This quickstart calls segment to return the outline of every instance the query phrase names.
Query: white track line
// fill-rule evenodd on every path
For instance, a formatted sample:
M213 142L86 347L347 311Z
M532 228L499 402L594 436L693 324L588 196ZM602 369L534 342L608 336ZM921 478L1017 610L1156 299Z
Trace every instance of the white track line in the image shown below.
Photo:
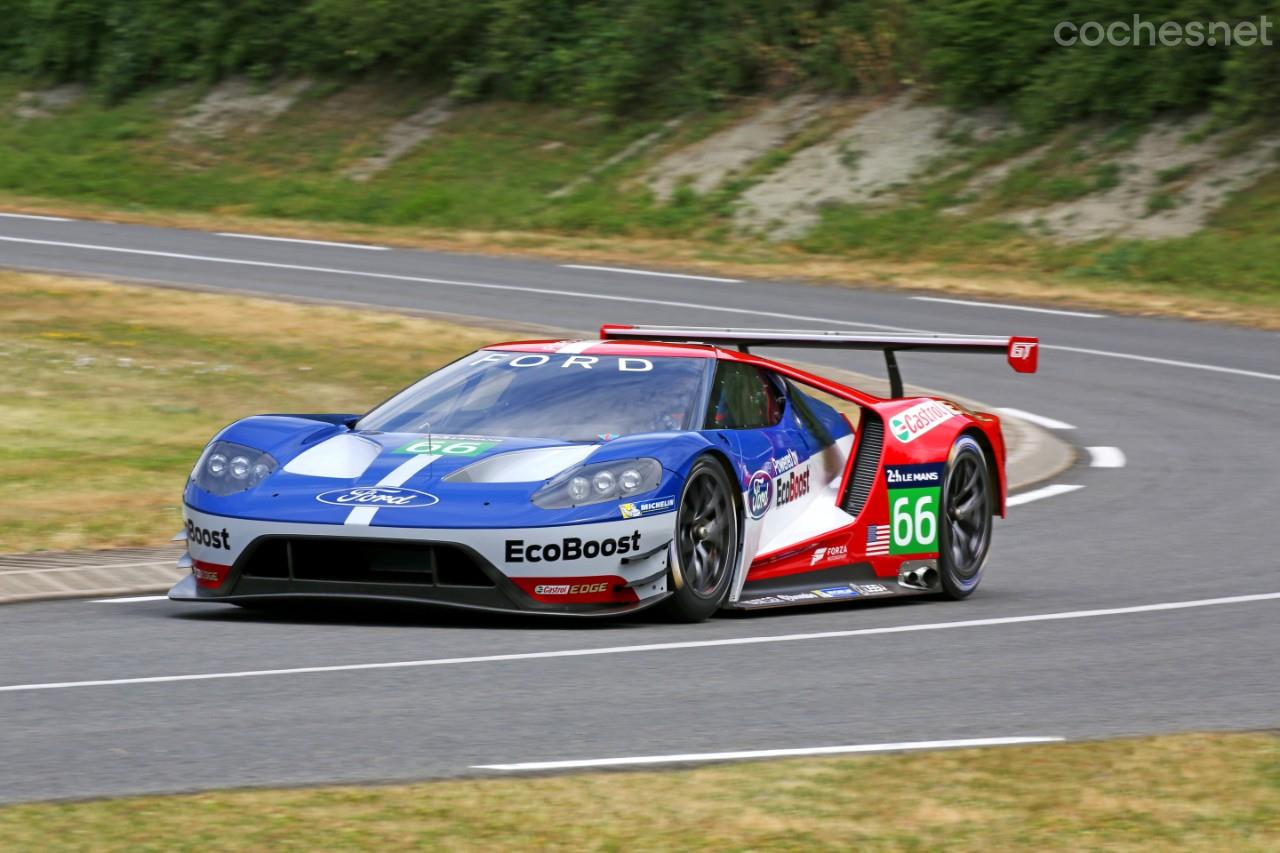
M1002 407L995 409L998 413L1026 421L1048 429L1061 430L1074 430L1075 426L1062 421L1028 412L1015 408Z
M219 236L268 241L272 241L354 249L378 251L387 251L389 247L365 244L279 237L264 235L229 232L216 232Z
M1218 598L1170 602L1123 607L936 623L916 624L797 634L745 637L578 649L370 663L125 678L24 684L0 686L0 693L24 692L91 687L117 686L324 673L403 669L610 655L823 640L941 630L985 627L1125 615L1280 600L1280 591Z
M167 595L151 595L149 596L140 596L116 598L100 599L92 600L92 603L104 603L119 604L164 601L169 600Z
M1062 494L1070 493L1085 487L1081 485L1054 484L1031 491L1009 497L1006 501L1006 506L1011 507L1025 504Z
M136 249L89 244L0 236L0 242L7 242L166 258L240 266L290 270L362 278L432 284L452 287L564 297L573 300L592 300L641 305L652 305L710 311L725 314L747 315L827 324L853 328L864 328L898 332L921 332L916 329L803 315L797 315L731 307L719 305L544 288L445 279L314 266Z
M11 575L49 574L82 571L111 570L129 568L141 568L165 566L173 566L177 555L172 559L143 562L76 566L67 566L48 568L20 569L0 569L0 577Z
M443 279L343 269L188 254L6 236L0 236L0 241L134 255L160 257L241 266L289 270L372 279L414 282L456 287L557 296L580 301L586 299L631 304L652 305L703 310L725 314L744 315L818 323L843 327L914 333L937 333L929 330L758 310L738 308L721 305L623 296L564 290ZM1063 351L1209 371L1280 382L1280 375L1220 366L1172 360L1133 354L1045 344L1041 343L1041 350Z
M627 268L621 268L602 266L571 264L561 264L561 268L639 275L655 276L706 281L721 283L741 283L740 279L718 277L690 274L685 274Z
M1235 368L1125 353L1059 345L1042 345L1041 348L1059 351L1138 361L1148 363L1236 375L1275 381L1280 381L1280 375Z
M1091 446L1085 448L1091 456L1090 466L1097 468L1123 468L1126 464L1126 458L1121 448L1110 446Z
M984 747L1062 742L1065 738L1053 736L1033 736L1029 737L1000 737L799 748L773 749L725 752L641 756L595 759L531 762L507 764L473 765L471 769L510 771L533 771L718 761L824 755L833 755Z
M57 222L62 222L75 221L68 218L62 217L39 215L12 213L0 213L0 218L7 218L33 220Z
M981 301L919 296L913 296L909 299L919 301L1011 310L1087 318L1103 318L1107 315L1083 312L1041 308Z

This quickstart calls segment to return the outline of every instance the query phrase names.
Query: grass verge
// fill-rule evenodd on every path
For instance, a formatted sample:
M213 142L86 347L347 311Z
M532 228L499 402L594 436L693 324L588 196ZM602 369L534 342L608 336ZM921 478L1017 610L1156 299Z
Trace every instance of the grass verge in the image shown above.
M220 133L179 133L182 118L205 93L196 86L152 91L111 107L88 97L46 117L0 122L0 208L144 223L344 240L359 239L434 249L507 253L644 266L668 265L723 274L929 290L1156 315L1190 317L1280 330L1280 291L1273 278L1280 251L1280 169L1231 199L1202 232L1183 239L1149 242L1115 239L1063 246L988 216L1006 208L1078 198L1112 187L1124 177L1081 149L1085 129L1067 132L1045 155L1006 176L992 199L961 216L950 210L974 174L1019 152L1034 139L965 146L942 172L915 180L892 205L824 207L820 226L798 242L774 243L734 231L734 210L745 190L796 152L849 119L837 110L792 141L769 151L706 196L682 190L667 204L652 197L646 177L664 155L693 143L751 110L685 115L677 128L652 115L621 123L587 111L514 103L487 103L463 107L400 160L364 182L345 177L346 169L382 149L386 132L422 105L432 93L390 83L313 87L285 113L259 127L234 124ZM1 113L32 82L0 75ZM1138 130L1131 128L1116 144L1132 142ZM627 152L652 134L658 141Z
M1205 285L1170 287L1155 282L1113 280L1101 272L1090 275L1040 272L1020 267L1016 260L1001 264L857 258L762 242L714 242L658 237L592 235L508 230L461 230L414 226L385 226L329 221L304 221L215 213L123 209L102 204L64 202L0 192L0 208L28 213L212 231L233 231L309 239L356 241L427 250L545 258L551 260L691 271L723 276L800 280L820 284L896 289L1074 308L1089 308L1143 316L1175 317L1280 331L1280 290L1232 291ZM1137 247L1128 253L1117 250L1118 263L1148 250ZM890 234L892 223L881 223Z
M200 449L216 430L239 417L267 411L362 411L423 374L473 348L504 337L500 332L396 314L130 286L85 280L0 272L0 399L5 400L5 438L0 447L0 552L160 544L177 528L182 485Z
M15 806L0 809L0 846L6 849L81 850L408 850L567 849L866 850L1274 850L1280 843L1280 740L1268 734L1196 734L1107 742L740 764L671 771L446 781L392 786L243 791Z

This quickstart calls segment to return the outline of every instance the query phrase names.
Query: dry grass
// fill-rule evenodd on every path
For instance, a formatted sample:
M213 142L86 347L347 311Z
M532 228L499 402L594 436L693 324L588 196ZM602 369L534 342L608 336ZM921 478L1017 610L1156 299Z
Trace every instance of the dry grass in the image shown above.
M300 221L237 216L233 212L207 213L128 211L92 204L50 201L0 193L0 203L6 210L215 231L230 230L300 238L366 242L430 250L523 256L660 268L664 266L724 276L770 278L957 294L972 297L1104 310L1137 315L1176 317L1280 330L1280 306L1268 295L1254 299L1208 290L1201 292L1139 282L1028 273L1024 270L947 264L868 261L812 253L761 241L715 243L630 237L570 236L541 232L463 230Z
M270 411L363 411L421 375L471 349L504 337L500 332L396 314L121 285L39 275L0 273L0 397L4 406L0 463L0 552L162 543L177 528L182 484L199 451L216 430L239 417Z
M1110 742L727 765L675 771L447 781L395 786L246 791L0 808L0 847L7 849L144 850L313 850L512 849L661 850L688 849L746 850L1149 850L1262 851L1280 848L1280 740L1265 734L1175 736Z

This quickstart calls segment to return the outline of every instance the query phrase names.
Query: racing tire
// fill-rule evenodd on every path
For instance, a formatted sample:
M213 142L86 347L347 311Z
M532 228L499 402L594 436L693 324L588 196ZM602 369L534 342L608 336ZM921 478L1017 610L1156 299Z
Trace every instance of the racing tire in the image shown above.
M992 538L994 489L986 454L977 440L969 435L962 435L956 440L951 449L943 478L939 519L939 572L943 595L955 600L967 598L979 585Z
M677 622L699 622L707 619L722 607L729 593L739 552L740 520L734 485L722 466L708 456L695 461L685 482L678 508L671 558L672 562L669 584L673 594L662 604L662 613Z

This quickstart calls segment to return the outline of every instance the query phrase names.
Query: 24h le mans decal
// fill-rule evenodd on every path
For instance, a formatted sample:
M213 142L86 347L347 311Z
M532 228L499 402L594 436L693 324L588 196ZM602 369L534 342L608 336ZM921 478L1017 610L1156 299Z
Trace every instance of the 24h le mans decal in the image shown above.
M889 499L891 536L889 553L895 555L929 553L938 550L938 515L944 465L940 462L914 465L886 466L885 473Z

